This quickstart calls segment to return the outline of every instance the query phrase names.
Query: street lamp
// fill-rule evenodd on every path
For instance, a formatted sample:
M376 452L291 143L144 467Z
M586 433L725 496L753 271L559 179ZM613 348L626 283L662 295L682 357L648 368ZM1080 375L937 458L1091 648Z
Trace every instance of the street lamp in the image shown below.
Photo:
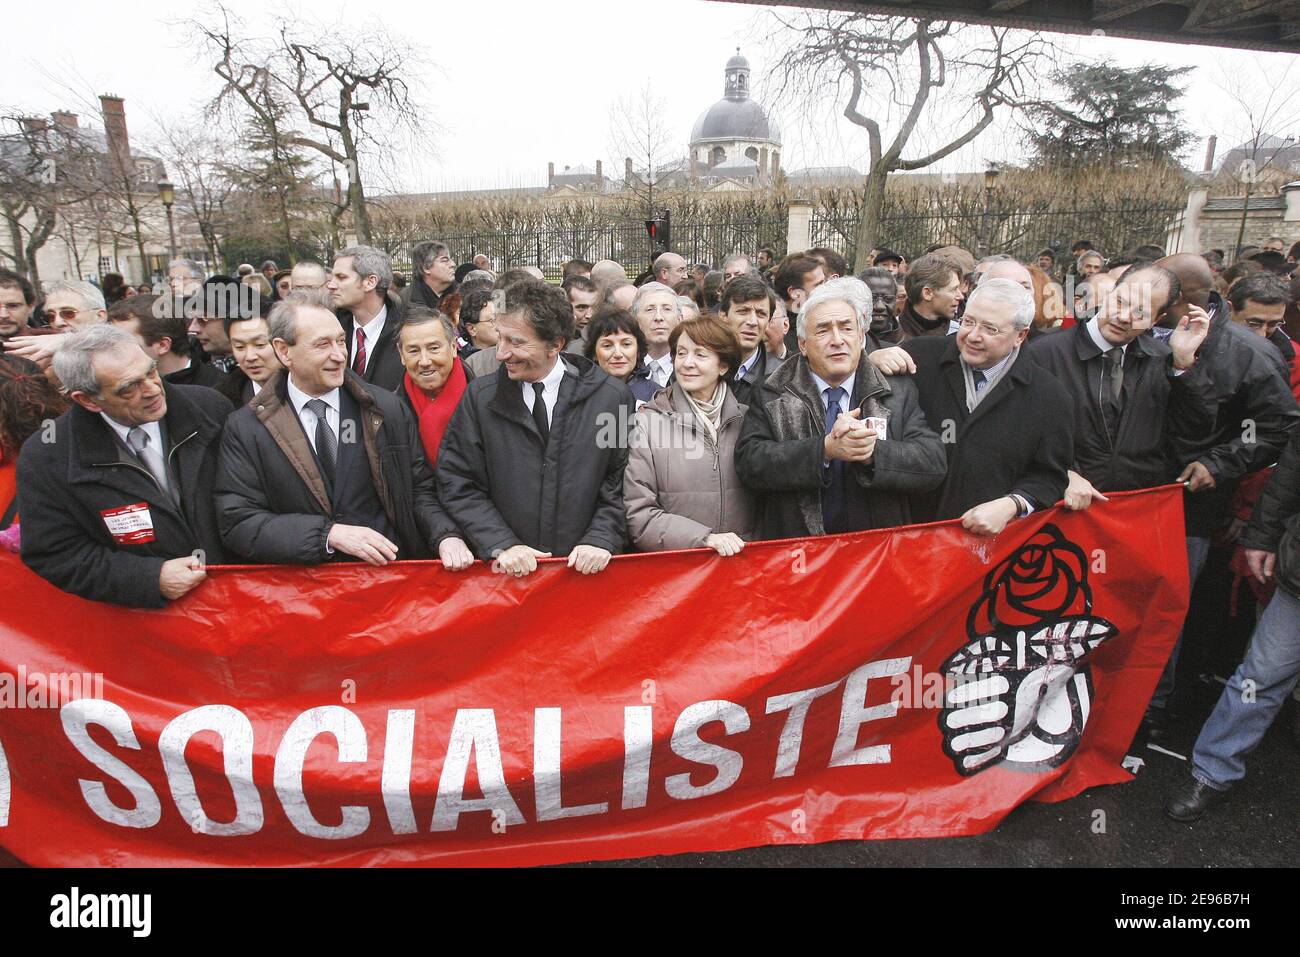
M169 234L169 260L177 259L177 254L173 214L173 206L175 202L175 192L174 185L165 179L158 182L157 187L160 199L166 210Z
M981 248L983 256L989 256L991 244L990 225L990 217L992 197L996 187L996 181L1001 172L996 163L990 163L984 173L985 192L984 199L984 207L981 226Z

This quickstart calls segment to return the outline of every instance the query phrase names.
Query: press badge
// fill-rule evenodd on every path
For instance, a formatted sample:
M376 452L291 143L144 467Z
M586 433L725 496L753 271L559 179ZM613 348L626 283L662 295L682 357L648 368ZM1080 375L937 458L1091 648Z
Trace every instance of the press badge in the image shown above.
M116 544L121 545L141 544L155 541L154 525L148 504L143 502L101 511L101 515Z
M877 433L878 440L882 440L886 439L888 418L872 416L865 419L866 425Z

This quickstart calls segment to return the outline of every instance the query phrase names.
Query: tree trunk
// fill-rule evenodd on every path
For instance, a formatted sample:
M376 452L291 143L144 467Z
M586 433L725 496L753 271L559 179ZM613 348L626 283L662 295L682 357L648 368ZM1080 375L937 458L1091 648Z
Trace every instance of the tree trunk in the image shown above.
M15 216L6 211L6 221L9 228L13 253L14 269L25 273L28 267L24 244L20 224Z
M1242 214L1235 246L1232 253L1232 263L1235 264L1239 255L1243 244L1251 193L1251 183L1248 181L1246 185Z
M881 165L872 167L867 177L864 193L860 210L854 250L853 269L856 274L870 265L870 251L880 240L879 233L883 210L888 170Z

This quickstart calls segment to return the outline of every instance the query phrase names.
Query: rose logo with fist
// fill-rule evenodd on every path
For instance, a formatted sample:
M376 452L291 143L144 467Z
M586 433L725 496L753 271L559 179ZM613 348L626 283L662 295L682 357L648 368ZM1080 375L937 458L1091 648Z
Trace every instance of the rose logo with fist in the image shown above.
M940 720L944 749L961 775L972 775L998 764L1010 769L1036 771L1058 767L1076 751L1092 706L1093 688L1087 659L1100 644L1118 633L1111 621L1093 615L1086 557L1080 548L1067 540L1055 525L1048 524L986 576L983 593L967 617L968 643L948 658L943 665L947 688Z

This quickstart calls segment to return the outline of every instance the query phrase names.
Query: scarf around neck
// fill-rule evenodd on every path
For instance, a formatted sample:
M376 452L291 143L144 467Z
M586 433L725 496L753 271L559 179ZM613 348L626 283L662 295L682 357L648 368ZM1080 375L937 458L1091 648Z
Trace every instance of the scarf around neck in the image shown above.
M441 390L432 400L415 384L407 372L403 377L403 385L417 417L422 442L431 468L435 465L440 444L445 430L467 386L467 377L461 361L459 357L453 359L453 366Z
M706 401L697 400L683 389L683 394L696 418L704 427L708 433L712 444L717 444L720 423L721 411L727 395L727 387L725 382L719 380L712 400Z

